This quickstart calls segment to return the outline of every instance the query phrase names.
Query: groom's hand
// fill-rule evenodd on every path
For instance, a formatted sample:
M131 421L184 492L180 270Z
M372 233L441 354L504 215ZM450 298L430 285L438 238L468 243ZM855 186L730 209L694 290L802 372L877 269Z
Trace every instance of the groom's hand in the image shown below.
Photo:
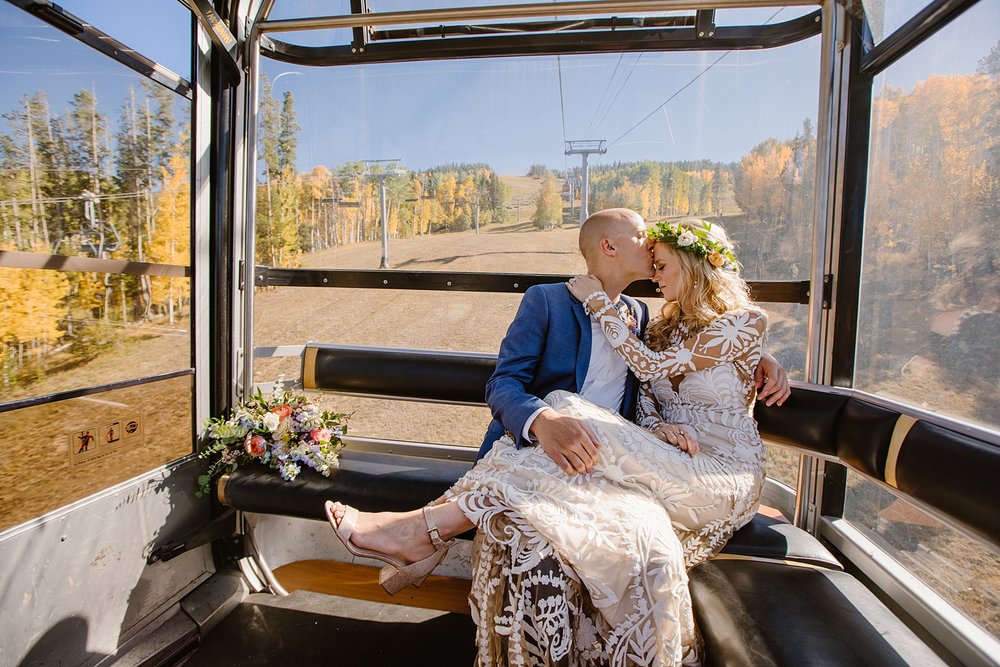
M757 388L757 400L766 402L767 406L775 405L781 406L790 395L790 387L785 369L781 365L775 358L763 351L755 373L755 384Z
M553 461L569 475L590 473L597 460L597 451L601 446L585 427L582 421L573 417L563 415L552 409L546 409L539 413L530 427L530 432L538 439L538 444Z

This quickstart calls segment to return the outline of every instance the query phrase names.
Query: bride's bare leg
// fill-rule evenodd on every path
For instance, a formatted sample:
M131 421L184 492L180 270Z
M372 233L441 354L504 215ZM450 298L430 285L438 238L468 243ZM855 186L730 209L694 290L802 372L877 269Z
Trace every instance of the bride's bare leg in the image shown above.
M405 512L386 512L374 513L360 512L350 539L355 546L379 552L408 564L429 556L435 550L430 540L422 509ZM446 541L472 528L473 524L454 501L448 501L426 509L436 523L441 539ZM334 510L334 518L339 522L343 518L344 510L342 506Z

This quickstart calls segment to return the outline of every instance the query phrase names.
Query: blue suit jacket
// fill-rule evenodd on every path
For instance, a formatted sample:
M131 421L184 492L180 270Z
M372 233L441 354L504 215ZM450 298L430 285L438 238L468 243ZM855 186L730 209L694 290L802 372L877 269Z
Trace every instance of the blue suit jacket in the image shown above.
M563 283L535 285L526 290L518 311L501 344L496 369L486 386L486 400L494 416L477 457L483 457L506 430L512 434L518 448L528 443L522 438L525 421L538 409L544 406L543 397L556 389L578 393L583 385L590 362L592 336L589 316ZM626 419L634 420L639 381L629 370L621 410ZM622 294L622 298L641 313L641 332L649 320L647 307L643 303Z

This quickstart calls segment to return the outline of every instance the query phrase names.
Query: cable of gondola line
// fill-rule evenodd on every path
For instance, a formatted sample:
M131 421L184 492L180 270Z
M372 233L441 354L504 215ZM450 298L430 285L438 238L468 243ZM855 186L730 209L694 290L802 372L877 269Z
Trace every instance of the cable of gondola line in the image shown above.
M722 60L734 51L730 50L724 53L707 67L700 72L684 85L676 91L662 103L645 116L639 121L612 141L608 143L608 148L614 145L650 118L678 95L704 75ZM763 25L768 25L779 14L784 10L783 6L776 11L765 21Z
M594 110L594 114L591 121L588 126L585 135L590 136L591 132L594 128L594 124L613 81L617 73L625 54L624 50L619 56L616 65Z
M627 84L635 70L636 66L646 52L639 52L639 53L633 62L631 63L629 71L626 77L618 87L608 106L595 127L595 133L602 125L614 104L614 103L619 97L624 88Z
M562 128L563 142L565 146L567 138L566 129L563 84L561 72L561 58L559 54L556 55L557 63L557 69L559 88ZM564 166L569 167L565 160L565 155L564 157ZM558 15L555 15L553 19L558 20ZM553 0L554 3L557 0Z
M566 134L565 112L563 88L563 85L561 73L561 62L560 55L556 54L557 62L557 68L559 87L560 101L563 141L565 145L567 135Z

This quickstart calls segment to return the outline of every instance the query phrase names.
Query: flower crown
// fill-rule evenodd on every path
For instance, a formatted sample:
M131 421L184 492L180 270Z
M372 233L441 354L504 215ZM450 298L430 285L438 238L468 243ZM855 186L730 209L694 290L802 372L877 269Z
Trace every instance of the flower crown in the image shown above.
M648 232L648 237L655 242L662 242L706 260L714 267L735 272L739 271L739 264L731 250L725 245L710 237L709 233L712 227L712 222L702 221L703 229L696 229L661 221Z

